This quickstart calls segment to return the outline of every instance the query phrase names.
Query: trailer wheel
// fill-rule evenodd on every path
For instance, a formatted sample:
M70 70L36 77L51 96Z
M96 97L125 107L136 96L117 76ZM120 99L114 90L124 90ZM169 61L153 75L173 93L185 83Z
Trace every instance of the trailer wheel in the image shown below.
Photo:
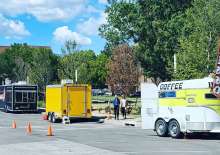
M170 136L173 138L180 138L182 134L180 130L180 128L179 123L175 120L171 120L169 123L168 129L169 131Z
M167 136L168 127L166 122L162 119L158 119L155 124L155 129L158 136L163 137Z
M55 117L54 112L51 116L51 121L52 123L56 123L57 121L57 119Z

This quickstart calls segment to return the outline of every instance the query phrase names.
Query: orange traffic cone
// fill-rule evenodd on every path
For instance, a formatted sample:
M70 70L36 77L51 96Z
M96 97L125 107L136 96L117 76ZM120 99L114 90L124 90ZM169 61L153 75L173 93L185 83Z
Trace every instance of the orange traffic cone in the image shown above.
M52 132L52 127L50 123L48 127L48 132L47 136L53 136L53 132L52 134L53 130Z
M28 134L32 134L32 130L31 123L29 121L27 128L26 127L26 131Z
M15 129L16 129L17 125L16 127L16 121L14 119L12 123L12 128Z

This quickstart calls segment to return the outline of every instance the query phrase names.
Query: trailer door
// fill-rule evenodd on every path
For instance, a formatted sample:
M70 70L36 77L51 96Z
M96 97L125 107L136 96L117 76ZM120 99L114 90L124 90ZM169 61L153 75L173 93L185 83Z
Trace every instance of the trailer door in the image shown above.
M68 111L68 115L71 117L82 117L86 116L86 100L87 102L86 97L86 87L80 86L68 86L68 98L67 96L68 100L67 103L68 103L67 107Z
M158 95L158 89L156 85L155 84L143 83L141 85L141 100L142 106L141 110L142 124L142 128L145 129L154 129L154 121L156 116L157 116L159 109L158 104L159 106Z

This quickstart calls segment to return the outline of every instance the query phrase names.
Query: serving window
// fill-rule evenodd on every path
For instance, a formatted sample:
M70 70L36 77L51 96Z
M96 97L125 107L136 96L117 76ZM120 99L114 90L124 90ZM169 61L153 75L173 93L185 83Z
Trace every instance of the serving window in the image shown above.
M175 98L176 96L176 92L174 91L169 91L165 92L160 92L159 94L159 98Z
M21 91L15 91L15 102L18 103L32 103L36 102L36 92Z
M208 99L218 99L216 96L210 93L206 93L208 94L205 94L205 98Z

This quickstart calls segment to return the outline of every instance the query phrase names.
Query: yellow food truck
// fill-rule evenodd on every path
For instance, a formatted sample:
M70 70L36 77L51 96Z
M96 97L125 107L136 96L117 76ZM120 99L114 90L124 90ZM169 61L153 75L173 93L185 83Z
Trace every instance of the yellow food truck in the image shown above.
M46 111L48 118L48 120L54 123L58 121L59 120L63 120L64 122L64 118L68 120L72 118L90 118L92 117L91 110L91 85L81 84L62 84L60 85L48 85L46 88Z

